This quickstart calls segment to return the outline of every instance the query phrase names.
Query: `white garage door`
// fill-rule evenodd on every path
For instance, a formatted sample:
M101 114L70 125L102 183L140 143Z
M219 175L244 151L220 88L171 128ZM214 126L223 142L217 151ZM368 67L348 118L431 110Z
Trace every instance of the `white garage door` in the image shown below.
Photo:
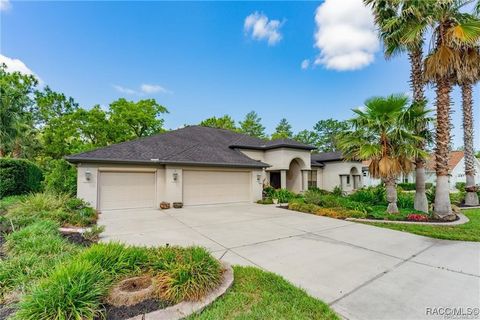
M99 191L99 197L100 209L106 210L111 209L144 208L153 208L155 199L155 173L151 172L100 172Z
M183 170L183 200L185 205L218 204L225 203L246 202L250 201L250 191L251 187L250 178L250 172L215 171L187 171Z

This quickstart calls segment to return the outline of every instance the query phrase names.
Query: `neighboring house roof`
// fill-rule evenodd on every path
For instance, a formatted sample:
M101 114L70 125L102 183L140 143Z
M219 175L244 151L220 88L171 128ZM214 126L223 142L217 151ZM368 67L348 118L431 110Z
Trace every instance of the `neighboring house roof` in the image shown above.
M449 155L449 159L448 163L449 171L452 171L457 165L464 157L464 151L451 151ZM431 154L428 159L426 163L426 169L430 171L435 171L435 162L436 164L435 158L435 154Z
M83 162L133 163L146 164L158 163L167 164L182 164L251 167L268 168L268 164L252 159L241 152L235 149L239 143L246 143L251 146L257 146L257 149L269 149L277 147L287 147L304 149L313 147L295 142L283 141L276 145L272 142L267 144L264 140L227 130L198 126L189 126L184 128L134 140L112 145L91 151L73 155L66 157L67 160L74 163Z
M448 160L449 171L452 171L464 157L464 151L451 151L449 155L449 162ZM430 171L435 171L435 155L433 152L428 158L426 162L426 169ZM368 160L366 161L362 161L362 166L368 168L372 160Z
M343 154L340 152L322 152L320 153L312 153L311 158L311 164L312 166L316 166L323 167L325 162L338 161L343 161L344 159Z

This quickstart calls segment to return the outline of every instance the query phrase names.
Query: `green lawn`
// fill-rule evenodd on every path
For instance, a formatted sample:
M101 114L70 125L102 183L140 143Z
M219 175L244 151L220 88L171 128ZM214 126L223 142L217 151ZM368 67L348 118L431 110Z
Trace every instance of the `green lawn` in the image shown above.
M339 319L339 317L324 303L308 295L302 290L290 284L280 276L251 267L244 267L234 266L234 284L227 294L215 302L200 314L189 317L190 320L195 319Z
M480 209L474 209L470 210L461 211L471 220L465 224L454 226L437 226L405 224L375 223L367 223L375 226L397 230L440 239L468 241L473 241L480 242Z

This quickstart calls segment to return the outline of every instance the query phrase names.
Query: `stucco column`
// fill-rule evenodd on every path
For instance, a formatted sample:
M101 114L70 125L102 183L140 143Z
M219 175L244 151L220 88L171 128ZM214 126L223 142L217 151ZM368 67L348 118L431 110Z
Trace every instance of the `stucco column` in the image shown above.
M308 175L309 171L305 170L303 170L302 173L302 191L307 191L308 189Z
M280 170L281 176L281 187L282 189L286 189L286 182L287 178L286 174L286 170Z

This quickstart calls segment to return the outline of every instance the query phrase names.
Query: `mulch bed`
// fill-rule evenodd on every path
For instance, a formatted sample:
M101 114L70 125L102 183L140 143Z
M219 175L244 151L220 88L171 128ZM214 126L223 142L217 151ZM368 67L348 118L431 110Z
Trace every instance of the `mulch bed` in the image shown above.
M63 233L62 236L66 238L69 241L73 243L81 245L87 247L91 246L94 242L91 241L86 239L82 236L82 234L74 232L75 233Z
M16 309L10 305L0 304L0 319L6 319L16 311Z
M135 316L141 315L158 310L163 309L171 305L171 303L166 302L153 299L149 299L135 305L129 306L124 306L118 307L107 304L105 307L106 311L105 315L107 320L121 320L128 319ZM104 319L102 318L97 318L96 320Z

